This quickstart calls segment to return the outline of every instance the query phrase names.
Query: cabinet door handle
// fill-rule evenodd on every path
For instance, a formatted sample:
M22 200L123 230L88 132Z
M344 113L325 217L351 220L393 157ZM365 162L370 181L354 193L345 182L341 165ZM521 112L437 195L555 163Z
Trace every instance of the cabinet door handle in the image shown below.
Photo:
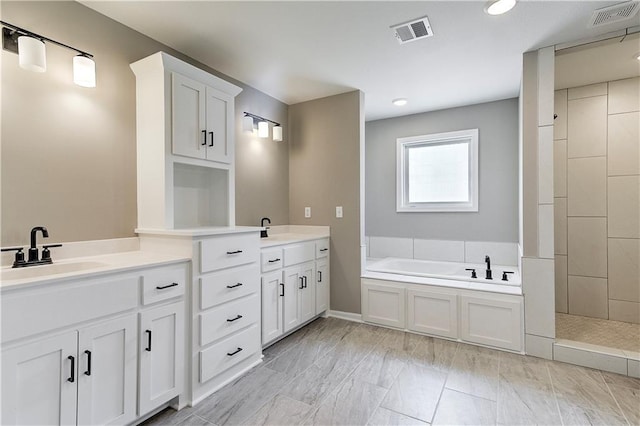
M299 277L300 281L300 285L299 289L303 289L304 287L304 277L302 276Z
M243 250L237 250L233 251L227 251L226 254L228 255L232 255L239 254L243 252Z
M285 288L284 283L280 283L281 289L282 291L280 295L282 297L284 297L285 293Z
M87 369L84 373L85 375L90 376L91 374L91 355L92 355L90 350L85 350L84 352L87 356Z
M206 146L207 142L206 141L206 130L202 130L203 140L202 144L200 145Z
M70 355L68 358L71 362L70 365L70 377L66 380L69 382L75 382L75 357L74 357Z
M243 285L242 283L238 283L234 285L227 285L226 287L229 289L231 289L239 287Z
M318 282L322 282L322 271L318 271L318 273L319 277Z
M210 138L210 142L209 147L213 147L214 145L214 133L212 130L210 133L209 131Z
M180 284L174 282L174 283L169 284L164 286L156 286L156 289L161 290L177 286Z
M147 333L148 337L148 343L146 349L145 347L145 351L151 352L152 346L152 332L153 331L149 330L144 331Z
M227 356L233 356L242 351L243 349L239 347L238 346L237 350L234 351L230 353L227 353Z
M322 252L328 251L328 248L323 248L318 251Z
M303 276L304 280L304 288L307 288L307 282L308 278L305 274L305 276Z
M234 318L225 320L228 322L233 322L242 318L243 318L243 316L239 314Z
M277 259L269 260L268 259L268 263L273 263L277 262L281 260L280 258L275 258Z

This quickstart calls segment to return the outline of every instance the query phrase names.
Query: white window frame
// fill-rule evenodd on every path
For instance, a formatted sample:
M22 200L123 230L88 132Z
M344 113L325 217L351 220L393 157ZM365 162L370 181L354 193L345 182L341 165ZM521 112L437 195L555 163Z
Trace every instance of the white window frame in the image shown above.
M397 201L396 212L478 212L478 128L457 131L401 138L397 139L397 184L396 195ZM441 145L446 144L463 143L469 143L469 202L434 202L408 203L408 171L406 166L407 158L407 148L433 144Z

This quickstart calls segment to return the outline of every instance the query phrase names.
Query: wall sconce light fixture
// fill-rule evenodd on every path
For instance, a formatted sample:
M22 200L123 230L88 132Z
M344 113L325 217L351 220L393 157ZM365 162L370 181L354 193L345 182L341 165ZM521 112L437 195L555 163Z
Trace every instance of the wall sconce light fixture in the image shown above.
M3 49L15 53L19 54L19 64L21 68L32 71L41 72L46 72L46 53L45 42L51 43L79 53L73 59L73 80L75 84L85 87L96 87L95 63L91 54L54 40L6 22L0 21L2 26L3 44Z
M283 141L283 129L280 123L245 111L244 113L242 125L244 132L253 132L256 127L257 122L257 133L260 138L269 138L269 123L273 123L273 141Z

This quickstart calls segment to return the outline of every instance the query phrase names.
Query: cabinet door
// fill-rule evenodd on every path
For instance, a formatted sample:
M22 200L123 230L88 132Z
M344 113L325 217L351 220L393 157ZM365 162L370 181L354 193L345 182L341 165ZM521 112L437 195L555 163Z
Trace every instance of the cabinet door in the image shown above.
M205 159L207 150L206 117L206 86L179 74L173 72L172 90L172 144L173 154Z
M407 329L414 331L452 338L458 338L457 311L457 296L452 294L418 290L407 290Z
M230 147L227 136L227 127L233 125L229 122L228 103L231 100L229 96L213 88L206 87L206 105L207 149L207 160L229 163L231 158Z
M303 277L300 266L284 269L284 301L283 305L284 327L284 332L287 332L301 323L300 316L301 309L299 307L300 298L297 293L303 289Z
M315 267L315 263L309 263L301 266L301 272L303 279L303 288L298 291L300 313L299 316L301 322L306 322L315 316L316 312L316 288Z
M316 262L316 315L329 309L329 297L330 279L329 264L327 260L326 260Z
M76 424L76 408L78 368L77 361L77 335L75 331L2 351L2 425L41 425L62 424L67 425Z
M522 299L519 295L512 298L493 299L460 295L461 317L460 337L466 341L518 351L522 350L523 333L522 322Z
M91 327L80 330L78 352L79 356L78 369L78 424L126 424L135 419L136 380L137 362L137 343L136 314L131 314L125 317L116 319Z
M276 271L262 275L262 346L281 336L284 332L283 325L283 301L285 293L285 286L282 277L282 271Z
M362 315L363 321L383 325L401 328L405 328L405 289L399 285L395 286L391 285L376 284L367 280L363 280L362 285Z
M139 355L140 359L139 392L139 406L138 415L143 415L160 405L168 401L182 392L184 368L184 306L182 302L143 311L140 315L140 332Z

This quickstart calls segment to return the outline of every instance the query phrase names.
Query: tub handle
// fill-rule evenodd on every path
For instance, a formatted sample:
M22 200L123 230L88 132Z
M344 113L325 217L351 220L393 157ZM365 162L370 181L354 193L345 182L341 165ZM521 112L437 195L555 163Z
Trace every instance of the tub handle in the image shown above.
M477 278L476 269L474 268L467 268L464 270L469 271L471 271L471 278Z
M508 277L507 274L514 274L514 272L512 271L503 271L502 277L502 281L508 281Z

